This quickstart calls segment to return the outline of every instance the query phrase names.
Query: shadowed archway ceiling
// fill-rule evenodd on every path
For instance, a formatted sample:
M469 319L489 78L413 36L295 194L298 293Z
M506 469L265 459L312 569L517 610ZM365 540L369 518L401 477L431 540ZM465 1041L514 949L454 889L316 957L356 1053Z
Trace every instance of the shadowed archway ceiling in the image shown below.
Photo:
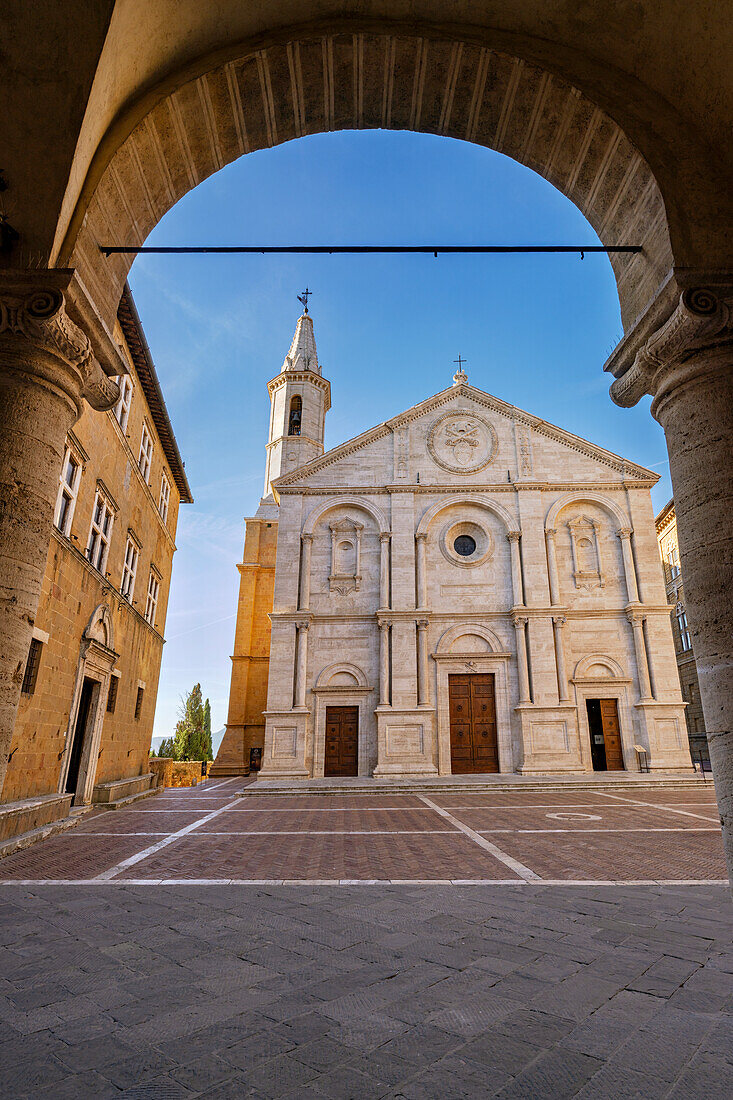
M91 173L59 260L76 268L107 320L113 317L132 258L121 256L101 258L98 243L140 244L172 205L205 178L243 154L310 134L346 129L378 128L426 132L466 140L502 152L544 176L579 207L605 244L636 243L644 245L643 255L612 257L625 325L641 311L673 264L663 199L648 165L609 116L556 76L522 60L473 43L402 34L344 33L303 37L245 53L160 95L109 159Z

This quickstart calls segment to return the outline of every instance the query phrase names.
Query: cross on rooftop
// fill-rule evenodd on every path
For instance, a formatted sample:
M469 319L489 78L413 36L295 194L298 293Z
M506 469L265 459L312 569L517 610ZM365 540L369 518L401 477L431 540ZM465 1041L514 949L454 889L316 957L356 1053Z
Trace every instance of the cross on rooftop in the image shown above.
M457 364L460 372L462 369L462 365L468 361L463 359L460 354L457 359L452 362Z

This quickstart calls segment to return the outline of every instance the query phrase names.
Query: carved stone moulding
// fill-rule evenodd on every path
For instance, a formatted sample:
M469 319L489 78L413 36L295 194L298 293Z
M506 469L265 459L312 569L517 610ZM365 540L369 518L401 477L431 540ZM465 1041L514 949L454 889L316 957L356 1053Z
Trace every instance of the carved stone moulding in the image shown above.
M428 433L427 442L429 453L438 466L452 473L469 474L482 470L494 460L498 447L498 440L495 430L487 420L475 414L453 410L443 414L434 421Z

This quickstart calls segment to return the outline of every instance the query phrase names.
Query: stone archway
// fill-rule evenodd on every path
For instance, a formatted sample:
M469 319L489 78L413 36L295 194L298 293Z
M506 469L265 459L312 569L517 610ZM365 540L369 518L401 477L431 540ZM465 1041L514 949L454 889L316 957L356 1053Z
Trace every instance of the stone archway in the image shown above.
M18 672L27 649L51 519L51 496L64 435L84 397L98 409L114 404L115 392L95 363L89 338L108 375L120 373L120 360L109 334L130 258L103 261L99 241L139 243L176 200L230 160L249 150L318 131L367 126L414 129L453 136L495 148L546 176L579 207L607 244L642 233L643 255L613 260L626 335L608 362L614 401L627 406L649 392L668 441L690 615L715 773L721 776L721 809L727 831L733 812L733 702L729 688L731 615L719 613L733 582L733 374L730 363L733 280L730 246L730 154L723 147L725 100L717 68L708 93L700 80L665 79L664 61L687 45L641 0L630 50L629 12L609 27L601 5L589 4L582 18L562 5L496 4L487 15L465 2L405 5L412 22L394 23L395 5L368 0L357 18L337 18L317 4L316 23L294 25L314 10L297 1L262 15L241 4L241 19L181 0L180 22L162 32L156 5L116 5L110 24L91 32L105 47L89 58L86 42L73 43L83 71L48 113L71 115L60 171L47 152L52 197L27 214L28 233L17 262L31 266L3 284L0 337L3 365L0 437L14 439L0 455L0 493L12 502L0 520L5 570L25 593L2 627L3 675L0 681L0 762L17 707ZM21 147L33 147L21 177L26 184L39 178L37 110L12 100L9 115ZM689 4L673 25L692 29L688 68L707 72L703 5ZM23 467L38 470L26 510L15 489ZM138 39L150 48L143 65L129 55ZM75 269L41 274L37 260ZM86 331L76 329L64 310L64 293L71 313ZM715 494L709 492L710 469L719 471ZM37 29L41 45L58 28ZM9 48L29 49L27 33Z
M170 80L133 106L116 129L117 142L99 150L60 248L59 263L74 267L105 317L113 317L132 256L101 257L98 243L140 244L172 205L211 174L245 153L314 133L353 128L405 129L454 137L499 151L546 177L582 211L604 243L641 243L644 254L611 256L625 324L641 312L673 264L663 198L649 166L608 113L550 70L460 35L401 30L326 32L300 27L252 47L241 46L226 59Z

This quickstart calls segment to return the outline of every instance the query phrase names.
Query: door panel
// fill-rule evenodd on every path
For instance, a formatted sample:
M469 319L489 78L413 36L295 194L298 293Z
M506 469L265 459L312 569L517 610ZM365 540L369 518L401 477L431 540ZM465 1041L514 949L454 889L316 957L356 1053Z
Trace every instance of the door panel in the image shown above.
M326 707L326 722L324 772L324 776L358 776L358 706L350 707Z
M617 699L599 699L606 759L606 766L608 770L624 770L624 766L619 724L617 703Z
M499 771L494 686L494 674L449 675L449 700L451 759L452 771L457 774L495 772Z

